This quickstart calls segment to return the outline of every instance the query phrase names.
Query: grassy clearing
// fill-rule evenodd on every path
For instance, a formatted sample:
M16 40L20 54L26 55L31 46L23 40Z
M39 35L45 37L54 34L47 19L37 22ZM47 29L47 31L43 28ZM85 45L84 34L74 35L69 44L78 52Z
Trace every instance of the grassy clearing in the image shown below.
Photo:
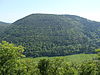
M95 54L78 54L74 55L70 55L66 56L52 57L44 57L30 58L23 58L22 61L24 61L28 62L29 61L37 63L40 59L48 59L53 60L58 59L62 59L66 62L78 63L85 62L89 60L94 60L92 59L96 58L97 55Z

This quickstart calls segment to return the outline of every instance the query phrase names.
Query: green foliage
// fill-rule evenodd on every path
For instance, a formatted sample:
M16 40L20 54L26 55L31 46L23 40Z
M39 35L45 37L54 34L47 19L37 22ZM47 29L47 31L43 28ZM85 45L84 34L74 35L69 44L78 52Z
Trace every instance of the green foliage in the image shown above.
M62 66L63 60L61 59L57 59L59 58L56 59L51 61L50 68L50 74L53 75L54 74L55 75L59 75L60 74L62 70Z
M100 73L100 62L96 62L90 61L91 62L86 62L81 65L80 68L80 72L79 70L80 74L81 75L99 75Z
M16 46L13 44L11 44L5 41L2 41L2 43L0 43L0 74L5 75L8 73L8 69L9 70L16 67L17 63L16 65L16 60L24 56L23 54L22 54L24 50L22 46ZM11 72L11 71L10 70L10 72Z
M100 50L100 49L96 49L96 53L97 51L99 54Z
M98 58L100 61L100 49L96 49L96 51L98 54Z
M50 57L46 58L48 57L36 58L21 58L25 55L22 54L24 50L22 46L17 46L13 44L11 44L5 41L2 41L2 43L0 43L0 75L100 75L100 62L94 61L95 60L88 61L96 55L94 55L94 56L90 54L90 58L89 55L88 53L88 58L85 57L85 58L87 61L86 63L83 63L83 61L80 62L80 64L77 64L71 61L67 60L64 59L64 57L52 57L52 58ZM68 59L66 58L75 59L75 56L76 56L77 63L79 60L79 58L77 57L82 56L84 59L84 56L87 56L87 54L81 54L79 55L66 56L65 58ZM89 57L89 60L86 59L88 59Z
M67 15L63 15L39 14L34 14L27 16L15 22L8 28L7 29L3 34L2 32L1 40L4 40L15 43L15 44L24 46L25 47L25 51L24 54L28 57L48 56L63 56L71 54L88 53L95 53L95 49L99 48L100 46L100 23L98 22L91 21L80 17L79 16Z
M22 54L24 50L22 46L18 46L18 47L13 44L11 44L5 41L2 41L2 43L0 43L0 57L2 60L0 61L5 60L13 59L23 57L25 55Z
M38 64L38 68L40 72L41 75L48 75L48 68L50 67L49 62L49 60L43 59L41 60L40 60Z

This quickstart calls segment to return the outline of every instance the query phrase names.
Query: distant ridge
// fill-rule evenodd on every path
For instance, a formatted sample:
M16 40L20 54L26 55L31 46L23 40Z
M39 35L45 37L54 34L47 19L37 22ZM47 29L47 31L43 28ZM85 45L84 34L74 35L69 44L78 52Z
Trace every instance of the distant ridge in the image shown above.
M5 31L7 27L10 26L10 23L8 23L0 21L0 35L3 31L4 33L4 29Z

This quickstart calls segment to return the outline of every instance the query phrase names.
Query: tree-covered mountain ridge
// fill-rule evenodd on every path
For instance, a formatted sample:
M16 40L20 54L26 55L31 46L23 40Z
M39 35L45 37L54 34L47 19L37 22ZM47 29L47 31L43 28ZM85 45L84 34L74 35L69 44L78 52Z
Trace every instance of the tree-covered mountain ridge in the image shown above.
M5 30L6 30L7 27L10 26L10 23L7 23L0 21L0 34Z
M72 15L64 15L46 14L32 14L16 21L11 25L3 32L1 36L1 40L6 40L4 41L12 42L18 45L21 45L25 47L25 52L23 53L27 56L37 57L38 56L61 56L70 54L87 53L95 53L95 49L98 48L100 48L100 22L97 22L86 19L78 16Z

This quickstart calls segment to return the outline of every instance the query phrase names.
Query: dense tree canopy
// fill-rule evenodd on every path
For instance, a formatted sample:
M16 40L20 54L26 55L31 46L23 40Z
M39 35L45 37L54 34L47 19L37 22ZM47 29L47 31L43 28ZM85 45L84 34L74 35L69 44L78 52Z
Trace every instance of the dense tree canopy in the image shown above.
M5 75L8 71L9 70L16 67L15 64L16 64L18 59L24 56L23 54L22 54L24 50L22 46L18 46L18 47L13 44L11 44L5 41L2 41L2 43L0 43L0 73L1 75ZM8 69L8 70L7 71L7 69ZM11 72L11 71L10 70L10 72Z
M66 15L60 15L42 14L33 14L28 16L27 16L15 22L6 30L5 31L1 36L1 40L5 40L9 42L12 42L18 45L21 45L25 47L25 51L24 54L28 57L48 56L62 56L70 54L87 53L95 53L95 49L99 48L100 46L100 23L98 22L91 21L84 18L78 17L80 16Z

